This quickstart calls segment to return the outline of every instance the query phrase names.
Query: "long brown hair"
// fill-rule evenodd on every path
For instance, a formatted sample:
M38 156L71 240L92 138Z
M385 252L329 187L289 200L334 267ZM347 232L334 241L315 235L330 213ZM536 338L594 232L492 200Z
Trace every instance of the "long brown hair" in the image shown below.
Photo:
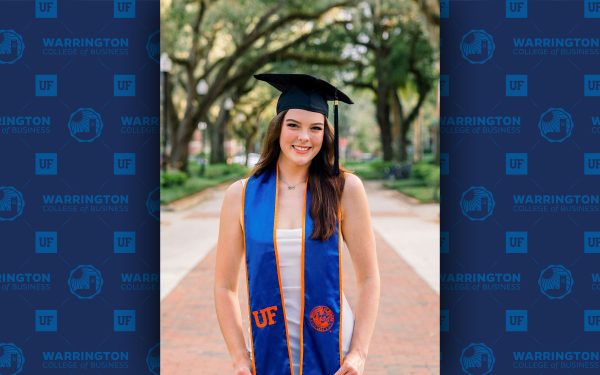
M324 138L321 149L311 162L309 169L309 182L308 187L311 194L310 209L310 214L314 224L311 239L327 240L332 236L336 228L336 220L343 190L345 181L344 176L345 169L340 166L340 173L337 177L332 174L334 161L334 130L325 115ZM287 111L282 111L271 120L265 135L263 142L261 156L250 175L258 175L264 172L275 168L281 151L279 141L283 121Z

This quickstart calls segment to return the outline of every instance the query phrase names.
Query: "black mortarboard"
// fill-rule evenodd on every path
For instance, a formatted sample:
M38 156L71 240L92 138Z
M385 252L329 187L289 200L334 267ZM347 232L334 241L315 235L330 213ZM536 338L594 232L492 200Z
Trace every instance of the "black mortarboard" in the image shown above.
M269 73L253 75L256 79L264 81L270 84L277 89L282 92L278 100L277 107L277 113L290 109L302 109L323 114L328 117L328 100L334 100L334 150L335 158L333 175L339 175L339 142L338 119L338 100L350 104L354 104L348 96L326 81L317 78L306 74L279 74Z

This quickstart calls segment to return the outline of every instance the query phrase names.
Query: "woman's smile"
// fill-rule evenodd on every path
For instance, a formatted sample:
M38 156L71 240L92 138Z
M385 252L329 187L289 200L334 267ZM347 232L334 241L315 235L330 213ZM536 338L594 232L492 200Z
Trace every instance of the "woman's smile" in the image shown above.
M313 147L300 146L296 145L292 145L292 148L297 152L295 153L301 154L305 154L309 152L309 150Z

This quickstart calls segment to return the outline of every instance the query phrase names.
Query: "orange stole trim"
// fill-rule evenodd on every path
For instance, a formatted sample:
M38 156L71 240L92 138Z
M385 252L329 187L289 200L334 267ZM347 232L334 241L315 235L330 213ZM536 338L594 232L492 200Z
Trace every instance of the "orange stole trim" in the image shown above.
M242 191L242 204L241 209L242 219L241 223L243 238L244 259L246 275L246 280L248 304L248 322L250 326L250 335L251 351L252 371L253 375L256 375L256 370L254 350L254 346L252 334L252 314L250 306L249 280L248 275L248 265L246 257L246 242L245 238L244 217L244 213L245 195L247 184L248 183L244 184L242 179L243 188Z
M342 244L341 217L341 199L338 203L338 250L339 272L339 277L340 283L339 287L340 295L340 311L339 334L339 342L340 364L340 368L343 363L343 300L343 283L342 279L343 275L342 264Z
M273 237L274 249L276 261L278 280L281 298L282 302L282 306L284 318L284 322L286 335L286 340L288 352L289 361L290 365L290 374L294 375L292 360L291 348L289 340L288 327L287 322L287 318L285 306L284 292L282 288L279 263L278 251L276 235L276 231L278 219L278 202L279 180L279 169L276 165L276 186L275 209L274 216Z
M300 321L299 325L300 329L300 344L299 342L300 350L300 375L304 374L303 373L303 356L304 352L303 339L304 322L305 296L304 282L305 262L305 232L306 210L307 197L308 185L308 181L310 177L308 177L305 186L305 191L303 208L302 221L302 228L301 251L301 302Z

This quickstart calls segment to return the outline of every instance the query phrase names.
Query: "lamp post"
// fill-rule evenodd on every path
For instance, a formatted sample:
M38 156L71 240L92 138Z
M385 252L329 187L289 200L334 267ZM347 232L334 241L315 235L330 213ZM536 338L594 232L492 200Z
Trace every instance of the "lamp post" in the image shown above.
M168 124L167 126L168 112L167 106L168 100L168 76L170 71L172 67L172 61L169 57L167 53L163 52L160 58L160 68L163 78L163 142L162 165L162 170L166 172L167 166L167 156Z
M206 151L206 129L208 128L208 124L204 121L200 121L197 126L200 131L201 129L202 139L202 145L203 163L201 167L201 175L205 175L206 166L208 159L208 155ZM205 79L200 79L196 87L196 91L201 98L208 93L209 87Z
M200 131L201 131L202 137L202 149L203 161L202 163L200 172L202 176L204 176L206 168L207 161L206 142L206 135L207 123L203 121L200 121L197 126Z
M201 96L206 95L207 91L208 93L208 88L209 88L207 83L206 80L202 79L198 82L198 83L196 87L197 93Z

